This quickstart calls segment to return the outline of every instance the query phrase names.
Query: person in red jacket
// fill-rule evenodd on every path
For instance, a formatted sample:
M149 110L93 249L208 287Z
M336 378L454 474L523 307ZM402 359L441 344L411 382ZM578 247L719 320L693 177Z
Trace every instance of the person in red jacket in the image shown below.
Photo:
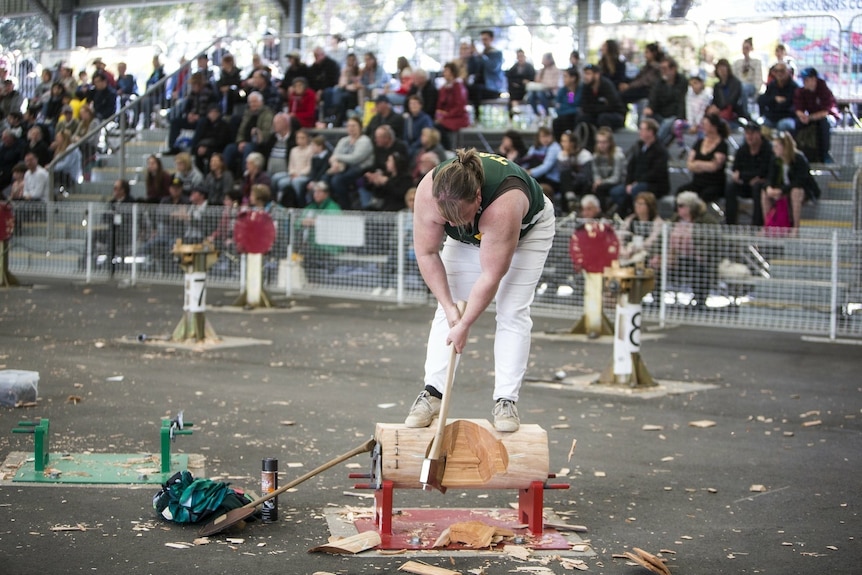
M309 128L314 127L316 116L316 95L312 90L308 89L308 82L306 78L302 77L297 77L293 81L288 97L288 112L297 119L302 127Z
M446 149L452 149L452 142L451 133L456 132L470 125L469 116L466 109L468 101L468 93L463 81L458 63L449 62L444 65L442 74L446 84L439 90L437 108L435 114L435 125L441 134L442 143Z

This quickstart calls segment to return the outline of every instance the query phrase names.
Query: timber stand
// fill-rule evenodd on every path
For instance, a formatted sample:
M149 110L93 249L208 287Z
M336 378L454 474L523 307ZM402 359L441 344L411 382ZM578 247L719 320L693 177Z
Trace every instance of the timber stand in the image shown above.
M179 262L185 273L184 284L184 313L183 317L173 332L172 340L178 342L192 340L199 342L206 340L215 341L219 339L215 331L206 319L206 271L214 265L218 258L218 253L210 242L199 244L183 244L182 239L177 240L171 252L179 257Z
M569 333L586 335L590 340L605 335L614 335L613 326L603 312L603 291L602 286L603 270L617 261L619 253L619 242L614 229L610 222L590 220L578 225L570 238L569 251L575 271L582 271L584 278L584 314Z
M548 489L569 489L569 484L551 484L546 481L556 476L548 473L549 457L546 432L537 425L522 425L515 433L499 433L487 420L448 420L444 438L444 452L447 460L442 484L448 489L519 489L517 522L526 525L534 536L542 535L544 528L543 513L544 491ZM421 465L434 436L434 428L407 428L402 424L388 424L378 423L375 435L377 444L371 455L372 461L370 473L348 475L354 479L368 479L367 483L355 484L355 489L373 489L375 498L374 523L381 536L393 536L393 501L395 488L421 488L420 477Z
M50 437L49 419L43 418L31 421L19 421L16 428L11 429L13 434L34 434L33 462L26 461L19 468L13 479L14 482L85 483L110 484L125 483L162 483L176 471L188 468L188 455L171 455L171 445L178 435L191 435L193 423L184 421L181 412L176 419L162 419L160 430L160 448L161 458L159 470L152 469L145 471L135 470L134 466L142 467L151 462L154 458L140 454L109 454L105 453L57 454L52 458L49 445Z
M644 296L655 287L654 271L640 263L634 266L620 267L616 261L604 270L605 284L609 291L617 296L616 323L613 352L613 362L599 377L595 383L604 384L626 385L632 388L647 388L656 386L640 354L640 343L642 308L641 302Z

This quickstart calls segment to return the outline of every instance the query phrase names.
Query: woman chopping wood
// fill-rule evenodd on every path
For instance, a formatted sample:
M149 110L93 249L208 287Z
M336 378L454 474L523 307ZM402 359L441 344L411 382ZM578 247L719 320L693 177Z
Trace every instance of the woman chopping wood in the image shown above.
M555 233L553 205L537 182L520 167L501 156L459 148L454 157L427 174L417 188L414 217L414 246L418 265L425 282L439 302L429 335L425 367L424 388L415 401L405 422L406 427L428 427L439 412L450 354L449 343L460 353L465 349L470 328L492 301L496 300L494 424L497 431L514 432L520 424L516 406L529 355L532 322L529 309ZM467 301L466 309L460 315L456 303L459 299Z

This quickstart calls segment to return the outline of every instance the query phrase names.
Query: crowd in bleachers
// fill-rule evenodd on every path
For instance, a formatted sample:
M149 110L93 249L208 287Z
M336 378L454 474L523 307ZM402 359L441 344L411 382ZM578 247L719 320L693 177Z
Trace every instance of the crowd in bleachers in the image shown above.
M802 151L809 161L829 162L830 130L837 116L834 96L814 68L798 69L780 44L770 67L751 57L752 39L743 42L741 59L717 61L713 79L697 73L687 76L657 42L644 46L645 65L631 77L615 40L606 40L595 63L582 63L576 50L561 70L551 54L544 54L538 71L520 50L515 64L506 71L491 29L480 32L478 44L462 42L458 58L444 64L438 78L399 57L397 72L385 73L374 52L350 54L340 63L317 46L308 65L297 53L288 54L284 70L256 54L250 69L241 70L231 53L203 54L178 72L168 88L138 94L137 83L120 61L113 72L98 58L90 79L85 69L77 77L67 65L44 71L35 96L26 104L0 69L0 113L2 117L0 152L0 189L11 200L46 200L53 191L47 189L46 167L67 187L84 178L98 146L93 127L130 102L129 125L147 128L159 124L167 106L168 142L160 156L176 155L176 173L166 174L157 155L147 160L146 202L170 201L170 181L182 180L184 198L201 191L210 204L218 204L235 189L247 205L254 185L269 186L273 202L284 207L303 207L312 202L317 183L324 183L341 210L402 210L406 192L462 142L459 132L472 124L481 125L484 102L504 100L510 117L531 110L536 126L533 141L525 143L519 131L508 131L498 152L529 170L563 214L577 209L579 199L590 192L600 200L603 214L631 215L638 194L649 191L657 198L692 190L707 204L728 200L727 223L735 223L738 197L755 199L755 225L777 202L765 190L782 188L790 199L813 197L809 181L797 182L788 166ZM785 160L769 153L770 139L760 136L758 146L748 140L762 126L776 129L794 153ZM639 142L629 150L618 149L613 134L625 126L627 116L637 118ZM691 181L672 191L668 174L672 154L684 159ZM727 135L738 128L746 130L746 140L733 162ZM331 127L346 128L346 134L333 147L315 131ZM754 175L736 163L759 161L780 166ZM157 56L145 86L152 87L166 76ZM789 201L791 225L799 225L799 201ZM693 147L685 147L685 135L697 135Z

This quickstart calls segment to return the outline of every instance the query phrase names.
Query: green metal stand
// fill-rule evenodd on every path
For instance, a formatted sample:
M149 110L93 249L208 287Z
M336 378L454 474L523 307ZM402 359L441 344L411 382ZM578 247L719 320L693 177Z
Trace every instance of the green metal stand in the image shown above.
M49 460L49 419L41 419L38 421L18 421L18 427L12 429L12 433L25 433L34 435L34 463L35 471L43 473Z
M192 422L184 422L178 425L176 420L164 419L163 418L160 431L161 461L161 473L170 473L171 469L171 461L170 446L176 435L191 435L194 430L188 430L183 428L193 426Z

